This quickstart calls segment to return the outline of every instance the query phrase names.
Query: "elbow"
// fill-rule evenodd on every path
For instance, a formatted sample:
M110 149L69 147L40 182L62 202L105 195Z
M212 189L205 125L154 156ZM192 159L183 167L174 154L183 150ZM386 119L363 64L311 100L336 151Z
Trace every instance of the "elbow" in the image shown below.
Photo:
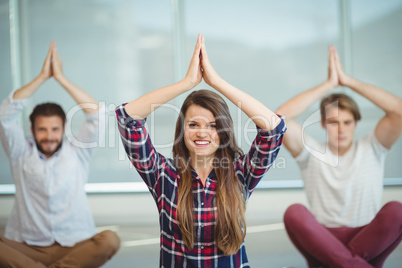
M275 112L277 115L280 115L285 118L286 117L286 113L283 109L282 110L280 106Z
M287 112L280 108L278 108L275 112L276 114L280 116L286 121L288 121L290 119Z
M397 104L394 109L393 108L392 114L398 121L398 122L402 123L402 99L399 98Z

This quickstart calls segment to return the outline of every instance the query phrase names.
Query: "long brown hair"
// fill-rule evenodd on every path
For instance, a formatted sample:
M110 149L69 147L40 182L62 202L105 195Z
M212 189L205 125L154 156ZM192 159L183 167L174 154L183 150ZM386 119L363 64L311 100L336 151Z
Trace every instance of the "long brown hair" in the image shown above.
M228 160L229 165L219 165L215 168L215 172L217 179L216 196L215 200L217 208L217 216L214 233L215 233L215 240L219 249L226 255L231 255L236 253L239 249L246 233L245 210L245 197L242 196L242 186L236 175L232 164L242 153L236 142L233 129L233 122L226 102L217 94L208 90L199 90L193 92L187 97L182 106L179 117L176 124L175 139L173 150L173 156L175 160L177 171L180 177L178 190L177 217L182 234L184 242L188 248L192 249L194 245L195 230L194 229L194 198L192 186L191 168L189 166L190 155L184 141L184 119L188 108L192 105L198 105L212 112L215 118L216 126L220 141L220 145L215 154L215 158L218 162L222 159Z

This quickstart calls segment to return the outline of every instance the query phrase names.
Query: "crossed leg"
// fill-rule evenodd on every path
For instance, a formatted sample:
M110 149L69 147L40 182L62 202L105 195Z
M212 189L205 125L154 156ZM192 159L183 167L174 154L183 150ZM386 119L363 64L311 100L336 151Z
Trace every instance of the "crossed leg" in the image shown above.
M371 223L365 226L354 228L343 227L339 228L327 228L318 222L312 214L303 205L297 204L290 206L287 210L284 217L284 221L286 229L290 238L294 244L303 255L310 267L381 267L388 256L397 246L401 240L402 212L402 204L398 202L390 202L383 207Z
M39 268L50 267L54 268L65 267L99 267L112 257L117 251L120 244L120 240L114 232L110 231L103 231L90 238L80 242L72 247L64 247L56 243L52 246L46 247L31 246L26 244L10 240L0 236L0 267L28 267Z

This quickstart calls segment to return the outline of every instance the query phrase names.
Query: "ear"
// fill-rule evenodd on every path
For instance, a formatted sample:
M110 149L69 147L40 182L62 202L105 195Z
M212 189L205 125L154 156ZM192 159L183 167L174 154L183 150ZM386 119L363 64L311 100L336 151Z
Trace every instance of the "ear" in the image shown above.
M34 137L34 132L32 124L30 130L31 128L31 132Z

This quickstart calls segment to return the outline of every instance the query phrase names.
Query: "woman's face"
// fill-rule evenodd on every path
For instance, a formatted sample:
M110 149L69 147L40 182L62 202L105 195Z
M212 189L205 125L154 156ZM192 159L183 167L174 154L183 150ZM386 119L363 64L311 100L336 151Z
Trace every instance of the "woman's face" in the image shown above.
M217 132L215 118L212 112L200 106L196 105L191 105L187 110L184 121L184 136L185 144L193 161L197 159L204 158L213 158L220 144L220 140Z

